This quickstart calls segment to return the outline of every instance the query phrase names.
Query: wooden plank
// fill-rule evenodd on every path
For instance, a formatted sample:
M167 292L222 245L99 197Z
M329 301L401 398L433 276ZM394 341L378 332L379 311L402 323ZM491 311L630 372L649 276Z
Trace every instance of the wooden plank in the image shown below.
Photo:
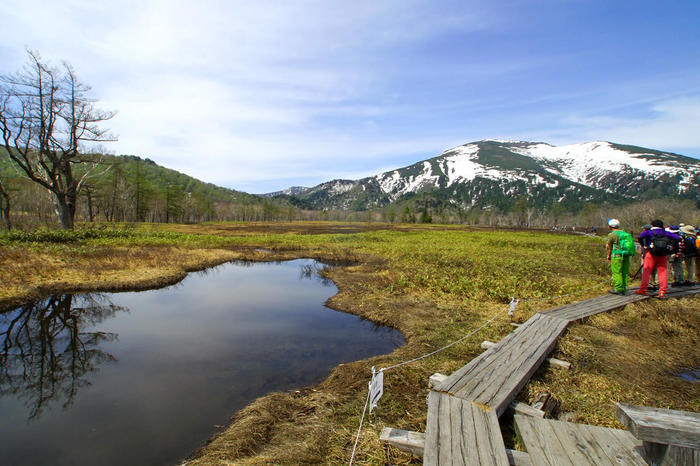
M520 390L525 386L534 373L554 347L559 336L565 331L567 323L556 319L543 318L549 321L549 325L540 327L539 341L530 340L528 347L520 354L511 355L511 359L504 359L492 366L490 374L485 374L481 385L475 387L470 392L464 391L458 392L457 395L474 401L492 406L501 415Z
M479 460L476 464L490 466L509 465L509 461L505 449L497 415L495 411L487 407L479 405L475 403L470 403L460 400L462 403L470 405L475 427L478 446Z
M490 363L497 358L502 357L501 350L509 347L511 341L516 341L524 337L536 324L541 317L539 313L532 317L522 326L502 339L496 346L476 357L466 365L456 371L440 384L436 385L436 390L447 392L454 392L462 388L466 382L466 377L477 377L483 371L487 370Z
M506 453L508 457L509 464L513 466L531 466L532 464L529 454L525 452L510 449L506 449Z
M623 296L615 295L605 295L586 301L572 305L564 306L547 311L541 312L551 317L556 317L572 321L579 320L600 313L609 311L626 305L631 303L641 301L649 297L630 293L632 294Z
M665 464L677 466L696 466L700 465L700 450L696 449L684 448L676 446L670 446L665 457Z
M645 465L646 462L641 455L641 443L632 436L629 432L616 429L610 429L601 427L585 425L577 425L577 429L588 431L593 437L601 452L607 455L610 459L610 464L636 464Z
M635 437L641 440L662 444L674 445L686 448L700 449L700 413L696 413L623 404L617 402L617 416Z
M613 464L611 459L600 446L600 442L596 438L591 431L586 430L588 429L576 428L576 424L562 422L556 425L561 429L562 433L557 435L566 435L570 442L574 442L577 448L580 448L582 454L590 464Z
M547 358L546 361L550 366L560 368L567 370L571 370L570 369L571 364L568 362L554 358ZM481 348L487 350L495 346L497 343L485 340L480 345Z
M513 341L517 341L520 339L525 338L528 333L533 331L533 328L537 326L539 321L543 316L540 314L535 314L523 324L523 325L507 335L497 343L497 345L488 351L483 353L469 363L471 363L478 359L484 361L482 362L487 363L489 359L500 357L499 353L501 349L506 348ZM451 388L454 383L462 379L462 374L470 370L464 365L461 369L450 375L448 379L444 382L443 386Z
M389 427L385 427L382 431L380 436L380 440L400 450L423 458L425 445L425 433L421 432L403 430ZM525 452L514 450L506 449L506 455L511 466L531 466L529 455Z
M493 360L491 364L464 381L463 386L454 393L461 397L496 407L500 415L505 408L500 406L502 402L519 383L523 377L533 373L555 344L560 331L553 333L547 324L552 320L541 317L536 325L530 327L532 331L527 334L523 334L521 339L512 341L510 345L502 351L500 358ZM561 332L567 325L561 321L555 321L561 323ZM498 396L503 390L507 391L506 396ZM493 404L496 397L498 401ZM514 397L518 393L512 393Z
M532 465L568 465L591 464L646 464L641 456L636 450L641 445L628 432L618 430L550 420L531 418L516 414L515 419L517 429L529 454Z
M526 447L527 452L533 465L540 465L555 466L549 460L545 453L546 439L540 437L540 433L534 428L534 423L530 421L533 419L527 416L515 415L515 426L516 430Z
M428 395L428 405L425 438L424 464L429 465L434 465L438 464L439 444L439 423L438 421L439 415L438 411L440 398L440 393L431 390Z
M396 429L394 428L386 427L381 431L380 440L393 446L403 451L422 457L424 453L425 441L425 433Z
M647 299L648 297L636 295L635 297L628 297L624 300L616 299L608 300L607 302L603 303L583 309L572 309L562 312L556 314L557 317L571 321L579 320L601 313L610 311L624 306L631 303Z
M520 414L526 416L544 418L545 412L541 410L524 403L516 402L511 403L511 407L516 414Z
M470 407L465 403L460 400L450 396L443 395L443 400L446 400L449 407L448 413L450 426L450 447L449 456L440 454L441 464L462 465L468 464L471 458L478 457L475 426L469 411ZM441 414L441 421L446 423L446 421Z
M438 384L442 382L448 378L448 376L438 373L436 373L430 376L428 386L432 389Z
M509 464L500 430L498 419L495 412L487 408L482 408L470 402L440 392L430 391L428 398L428 419L425 437L424 464L434 465L441 464L459 465L476 464L499 466L504 466Z
M478 401L469 393L494 375L494 368L503 367L510 363L517 364L522 358L526 358L530 353L529 347L540 342L536 340L543 339L547 348L553 347L558 337L565 330L566 322L556 319L550 319L540 314L536 314L521 327L501 340L497 345L479 356L453 374L442 383L436 386L436 390L448 392L464 398ZM555 334L547 330L548 326L554 323L557 327ZM508 370L506 374L500 376L509 377L513 370ZM488 401L478 400L483 403L488 404ZM500 415L503 410L499 410Z

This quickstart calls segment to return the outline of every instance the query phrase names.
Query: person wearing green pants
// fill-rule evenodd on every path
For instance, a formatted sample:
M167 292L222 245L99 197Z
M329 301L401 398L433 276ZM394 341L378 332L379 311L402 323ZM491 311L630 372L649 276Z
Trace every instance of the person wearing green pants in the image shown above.
M620 222L616 219L611 219L607 222L612 232L608 235L606 245L607 259L611 264L611 269L614 285L614 289L609 291L611 294L624 295L626 294L630 265L630 255L624 254L622 250L625 246L621 244L621 238L631 235L620 229Z

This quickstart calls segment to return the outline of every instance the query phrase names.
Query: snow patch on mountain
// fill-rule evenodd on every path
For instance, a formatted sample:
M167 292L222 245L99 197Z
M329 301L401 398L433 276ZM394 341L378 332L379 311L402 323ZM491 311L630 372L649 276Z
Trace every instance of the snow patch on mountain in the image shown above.
M680 175L683 180L679 189L681 191L689 185L693 176L686 167L665 163L654 158L654 154L634 154L615 148L607 141L595 141L587 143L559 146L554 146L542 143L529 145L525 147L509 147L510 151L522 155L531 157L542 162L545 169L550 172L555 173L578 183L593 187L599 188L599 181L601 177L610 172L617 173L636 171L655 176L666 174L671 176ZM610 187L606 191L613 192Z

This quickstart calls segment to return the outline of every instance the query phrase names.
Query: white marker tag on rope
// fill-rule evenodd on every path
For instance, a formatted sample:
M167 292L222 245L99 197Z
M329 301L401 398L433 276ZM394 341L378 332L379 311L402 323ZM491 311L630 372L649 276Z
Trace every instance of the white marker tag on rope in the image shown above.
M370 384L370 405L369 412L371 413L374 408L376 408L378 401L382 397L383 393L383 372L381 371L373 374Z
M517 305L520 302L513 297L510 303L509 311L508 314L509 316L513 316Z

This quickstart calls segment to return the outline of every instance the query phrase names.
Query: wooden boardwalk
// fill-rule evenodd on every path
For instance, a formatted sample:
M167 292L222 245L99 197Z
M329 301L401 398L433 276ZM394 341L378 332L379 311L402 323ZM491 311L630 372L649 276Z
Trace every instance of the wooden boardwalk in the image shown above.
M536 466L599 465L607 464L646 465L645 461L640 454L642 442L638 440L628 431L552 420L540 419L525 416L515 415L515 421L518 431L529 454L531 463Z
M631 290L629 295L623 296L609 294L559 307L537 314L498 343L443 380L436 383L428 398L428 415L425 435L424 464L510 464L514 464L512 452L507 456L497 421L554 348L558 339L565 331L569 323L650 298L636 294ZM639 443L627 432L540 419L517 417L523 437L528 450L537 451L537 455L530 455L533 464L617 464L621 461L626 464L645 464L634 448ZM700 293L700 286L668 289L667 296L671 298ZM558 439L558 448L549 436L546 447L538 443L544 432L549 432ZM563 451L571 454L568 460L562 459ZM616 457L615 448L622 452Z
M503 339L493 347L474 359L468 364L454 373L445 380L435 386L434 390L448 393L459 398L488 406L496 411L499 416L505 411L510 403L553 349L558 339L567 327L568 322L558 318L536 314L532 318Z

